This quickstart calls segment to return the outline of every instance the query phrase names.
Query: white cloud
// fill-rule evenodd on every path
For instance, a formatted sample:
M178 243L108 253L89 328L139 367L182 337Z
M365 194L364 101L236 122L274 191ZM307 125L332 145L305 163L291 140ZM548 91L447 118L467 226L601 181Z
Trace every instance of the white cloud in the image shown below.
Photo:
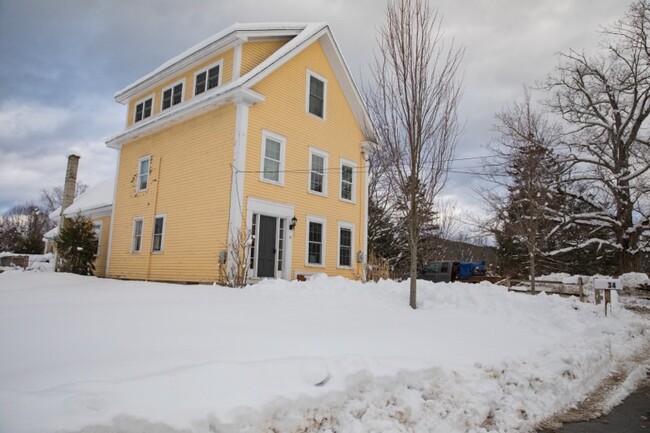
M72 116L71 112L63 108L46 106L36 101L24 101L8 100L1 103L0 108L0 140L20 140L32 136L41 136L53 133ZM4 146L0 141L0 145Z

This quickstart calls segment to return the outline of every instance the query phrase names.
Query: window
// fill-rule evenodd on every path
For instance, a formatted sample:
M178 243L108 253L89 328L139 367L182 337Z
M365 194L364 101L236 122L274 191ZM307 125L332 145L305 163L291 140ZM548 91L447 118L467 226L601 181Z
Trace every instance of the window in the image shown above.
M136 104L135 111L135 117L134 122L138 122L142 120L151 116L152 112L153 96L152 96Z
M285 219L281 218L279 220L278 243L277 267L278 272L283 272L283 262L285 238Z
M265 133L263 139L261 176L261 180L279 184L283 184L284 176L283 177L284 161L284 138L270 133Z
M326 84L326 80L312 72L308 71L307 76L307 111L311 114L323 119L325 118L325 106Z
M97 247L95 255L99 255L100 251L101 234L102 230L102 222L100 221L96 221L98 222L93 222L93 231L95 235L97 244Z
M173 85L168 88L164 89L162 93L162 110L169 108L182 102L183 82L178 83Z
M341 161L340 174L341 175L340 182L341 180L340 189L340 198L347 201L354 202L354 197L355 187L354 183L355 178L354 174L356 166L352 163L348 161Z
M200 72L196 74L195 79L195 96L208 90L218 86L220 82L220 74L222 63L222 61L212 66L207 69Z
M353 226L345 224L339 224L339 247L338 266L347 268L352 267L352 248L353 230Z
M310 148L309 174L310 172L309 181L309 191L320 194L325 195L327 194L327 154Z
M162 251L163 247L163 243L164 227L165 219L164 215L159 215L154 218L153 238L152 251L154 252L158 252Z
M147 157L140 158L138 162L138 173L136 189L137 192L144 191L148 188L148 179L150 167L150 156L145 156Z
M143 227L144 222L142 218L135 218L134 221L133 231L132 246L132 252L140 252L141 250L142 239Z
M325 236L325 224L324 220L313 218L308 218L308 222L307 226L308 230L307 255L307 265L324 266Z

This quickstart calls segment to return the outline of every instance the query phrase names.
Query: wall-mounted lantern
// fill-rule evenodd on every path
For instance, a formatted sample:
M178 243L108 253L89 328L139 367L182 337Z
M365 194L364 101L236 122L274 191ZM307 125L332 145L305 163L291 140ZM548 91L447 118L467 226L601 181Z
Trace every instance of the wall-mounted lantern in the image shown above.
M290 230L294 230L295 227L297 223L297 218L294 216L291 220L289 227Z

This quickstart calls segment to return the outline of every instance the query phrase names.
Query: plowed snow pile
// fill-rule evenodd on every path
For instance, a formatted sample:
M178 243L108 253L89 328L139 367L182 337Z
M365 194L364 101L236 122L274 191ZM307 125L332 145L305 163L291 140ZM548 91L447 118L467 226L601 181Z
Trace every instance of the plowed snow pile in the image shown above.
M363 432L378 431L441 432L528 431L543 419L580 401L620 364L646 348L650 338L650 321L615 305L607 318L602 307L556 296L515 294L488 283L477 285L418 282L418 311L408 308L408 283L386 282L362 284L338 278L317 277L307 282L266 281L244 289L106 280L58 273L6 272L0 275L0 432L108 431L169 432L310 431Z

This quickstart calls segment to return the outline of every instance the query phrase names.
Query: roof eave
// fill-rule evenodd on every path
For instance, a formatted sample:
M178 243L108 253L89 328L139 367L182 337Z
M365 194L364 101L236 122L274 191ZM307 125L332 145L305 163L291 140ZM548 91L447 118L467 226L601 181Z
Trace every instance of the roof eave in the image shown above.
M148 121L136 124L130 128L109 138L106 142L107 147L117 149L121 149L124 143L153 133L161 129L186 120L212 109L217 108L230 102L237 102L241 101L250 105L262 102L265 100L264 96L249 89L238 86L213 95L206 95L200 99L194 100L171 109L160 115L153 117Z

